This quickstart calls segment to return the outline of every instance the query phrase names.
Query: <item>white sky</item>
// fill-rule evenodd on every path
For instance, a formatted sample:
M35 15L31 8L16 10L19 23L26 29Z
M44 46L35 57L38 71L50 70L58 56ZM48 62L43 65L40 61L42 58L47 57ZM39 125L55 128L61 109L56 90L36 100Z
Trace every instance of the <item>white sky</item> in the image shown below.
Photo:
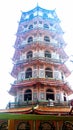
M21 11L27 11L33 8L37 5L37 1L39 5L40 6L47 9L56 9L56 12L58 16L61 21L61 26L64 32L65 32L64 37L65 40L67 44L67 48L66 46L65 51L68 55L68 56L73 55L73 0L2 0L2 1L0 0L0 100L0 109L5 108L5 107L8 101L12 101L13 98L9 95L7 91L8 91L11 86L10 84L13 83L14 79L12 78L10 74L13 66L11 58L13 57L14 51L13 45L15 44L16 37L15 33L16 34L18 26L18 21L20 21L21 13ZM68 80L72 88L73 88L73 73L69 76ZM72 72L73 68L73 64L69 62L67 62L68 67Z

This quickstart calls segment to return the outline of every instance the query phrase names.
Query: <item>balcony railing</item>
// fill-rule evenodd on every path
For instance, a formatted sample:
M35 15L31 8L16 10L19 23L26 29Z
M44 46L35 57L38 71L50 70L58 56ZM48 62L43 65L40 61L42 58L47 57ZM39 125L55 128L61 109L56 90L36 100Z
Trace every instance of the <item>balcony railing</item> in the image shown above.
M34 106L35 107L37 105L43 106L47 106L50 107L48 106L56 107L60 107L58 106L63 107L70 107L70 102L69 101L65 101L59 102L61 101L56 101L50 100L50 102L47 100L42 100L44 101L40 100L35 100L37 101L31 101L17 102L10 102L8 103L6 108L8 109L12 108L16 108L29 107L33 107Z
M30 29L28 28L21 30L23 31L18 31L17 33L18 35L29 32L35 29L35 30L39 29L47 31L46 30L49 32L58 33L62 33L62 31L60 30L58 30L52 27L44 27L43 25L39 24L35 25L37 26L32 26L34 27Z
M45 57L36 56L38 57L33 57L26 59L24 59L20 60L22 59L17 60L15 64L18 65L23 63L27 63L28 61L28 63L33 61L36 60L43 61L49 63L60 63L60 64L64 62L60 59L57 59Z
M44 39L40 40L42 39L37 38L35 39L31 42L25 41L21 43L17 46L15 47L18 49L22 49L27 46L32 44L36 44L38 42L40 44L50 46L48 45L55 47L60 48L60 44L58 43L52 42L44 41Z

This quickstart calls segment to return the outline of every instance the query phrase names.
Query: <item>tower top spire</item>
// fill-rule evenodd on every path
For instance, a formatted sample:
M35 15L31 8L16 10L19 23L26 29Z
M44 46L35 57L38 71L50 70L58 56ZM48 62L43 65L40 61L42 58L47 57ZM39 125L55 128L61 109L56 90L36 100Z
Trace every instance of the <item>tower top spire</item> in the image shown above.
M39 6L37 1L37 8Z

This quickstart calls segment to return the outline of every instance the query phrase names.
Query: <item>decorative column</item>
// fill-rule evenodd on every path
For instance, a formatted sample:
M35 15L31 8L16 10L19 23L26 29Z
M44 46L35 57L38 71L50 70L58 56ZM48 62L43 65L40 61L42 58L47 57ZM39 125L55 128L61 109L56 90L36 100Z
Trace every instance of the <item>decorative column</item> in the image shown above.
M8 130L15 130L14 120L8 120Z

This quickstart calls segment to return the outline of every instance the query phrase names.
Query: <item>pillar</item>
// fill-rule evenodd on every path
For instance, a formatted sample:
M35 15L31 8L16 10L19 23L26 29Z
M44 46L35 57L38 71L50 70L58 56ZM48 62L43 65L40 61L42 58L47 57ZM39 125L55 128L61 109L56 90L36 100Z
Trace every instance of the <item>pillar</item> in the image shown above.
M8 130L15 130L14 120L8 120Z

